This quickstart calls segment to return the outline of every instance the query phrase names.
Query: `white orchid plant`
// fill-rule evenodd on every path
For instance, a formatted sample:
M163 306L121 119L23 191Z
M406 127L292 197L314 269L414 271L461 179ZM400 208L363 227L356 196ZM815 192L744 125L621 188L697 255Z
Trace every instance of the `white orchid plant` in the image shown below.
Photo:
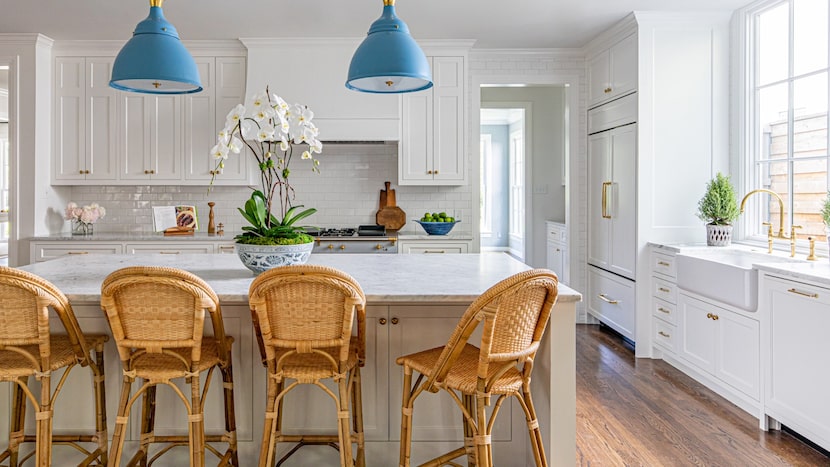
M312 241L295 222L316 213L316 209L312 208L298 211L304 206L291 204L296 195L288 180L291 173L289 167L296 149L300 154L301 159L310 161L312 171L318 173L320 161L313 156L322 152L322 144L318 138L318 128L312 123L313 112L305 106L298 104L289 105L266 87L265 92L253 96L245 105L239 104L227 115L225 128L219 133L217 144L210 150L217 162L211 183L222 170L230 154L239 154L246 146L256 160L260 173L260 188L254 190L244 209L239 208L240 213L252 225L241 228L245 232L235 238L242 243L306 243ZM279 195L278 208L273 204L275 194ZM279 217L273 214L278 210Z

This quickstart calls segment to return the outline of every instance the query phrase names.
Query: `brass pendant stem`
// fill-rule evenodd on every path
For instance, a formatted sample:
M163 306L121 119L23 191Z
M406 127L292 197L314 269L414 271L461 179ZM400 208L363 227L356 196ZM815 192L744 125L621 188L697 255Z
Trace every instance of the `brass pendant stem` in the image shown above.
M150 0L150 6L153 7L162 7L162 4L164 0Z
M383 5L386 6L394 6L395 2L395 0L383 0Z

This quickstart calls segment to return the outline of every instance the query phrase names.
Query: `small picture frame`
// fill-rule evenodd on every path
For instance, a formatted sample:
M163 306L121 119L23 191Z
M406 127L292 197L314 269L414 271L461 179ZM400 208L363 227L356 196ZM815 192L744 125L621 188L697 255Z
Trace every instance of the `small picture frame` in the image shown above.
M177 206L153 206L153 228L155 232L163 232L172 227L180 227L189 229L198 230L198 217L196 207L187 205L181 205Z

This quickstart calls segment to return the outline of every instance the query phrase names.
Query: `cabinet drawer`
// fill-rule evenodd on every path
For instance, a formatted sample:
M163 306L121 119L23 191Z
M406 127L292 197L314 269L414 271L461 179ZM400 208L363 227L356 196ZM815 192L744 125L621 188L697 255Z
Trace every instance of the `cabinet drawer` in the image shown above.
M546 221L546 228L547 240L550 241L564 243L566 240L566 225L558 222Z
M653 308L652 312L653 316L662 320L668 323L676 325L677 324L676 305L656 298L652 299Z
M177 244L173 245L167 244L127 244L125 250L127 254L178 254L201 253L214 253L214 248L213 244L201 243L189 243L187 244Z
M40 262L68 255L105 254L122 254L122 245L115 243L88 243L80 241L79 242L63 243L50 242L42 243L33 243L31 247L31 260L35 262Z
M457 254L468 253L469 249L468 243L460 242L444 242L438 241L436 242L420 242L416 243L402 242L399 244L400 250L403 254Z
M634 282L593 267L589 267L589 278L588 288L589 292L588 305L588 312L630 340L634 340L635 336L636 322L635 286Z
M677 289L676 284L654 277L652 279L652 288L653 286L652 294L653 296L661 299L673 304L677 304Z
M651 267L653 272L662 274L672 278L676 278L676 265L675 256L653 251L651 255Z
M675 352L675 345L676 327L659 320L653 320L653 336L654 344L659 346L673 353Z

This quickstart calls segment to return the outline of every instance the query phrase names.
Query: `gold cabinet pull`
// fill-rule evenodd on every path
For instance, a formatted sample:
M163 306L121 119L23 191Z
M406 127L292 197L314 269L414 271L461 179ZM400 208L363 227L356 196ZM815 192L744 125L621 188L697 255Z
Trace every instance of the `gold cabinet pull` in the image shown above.
M234 248L234 246L219 246L219 249L222 250L233 250Z
M662 331L659 331L658 333L659 335L664 337L668 338L672 337L670 335Z
M425 249L424 254L442 254L447 252L444 250L426 250Z
M385 318L379 318L378 323L381 325L386 325L387 321L387 319Z
M603 91L606 95L607 94L612 92L612 88L610 87L608 87L603 90Z
M178 251L160 251L159 254L163 254L174 255L180 254L180 252Z
M804 296L811 298L818 299L820 294L814 293L801 291L795 288L789 288L788 292Z
M391 320L391 324L396 325L399 323L399 319L397 317L393 317Z
M658 311L659 311L666 314L670 314L671 313L670 310L668 310L662 307L658 307Z
M658 261L658 265L667 267L671 266L669 265L671 264L664 261Z
M87 251L71 251L66 253L69 255L82 255L89 254L89 252Z
M619 302L618 300L610 299L604 294L599 294L598 297L599 298L604 301L610 304L618 304Z
M603 182L602 187L602 193L601 212L602 218L611 219L611 215L608 212L607 200L608 196L608 187L612 185L613 182Z
M659 291L665 293L670 293L671 291L672 290L663 287L659 287L658 290Z

